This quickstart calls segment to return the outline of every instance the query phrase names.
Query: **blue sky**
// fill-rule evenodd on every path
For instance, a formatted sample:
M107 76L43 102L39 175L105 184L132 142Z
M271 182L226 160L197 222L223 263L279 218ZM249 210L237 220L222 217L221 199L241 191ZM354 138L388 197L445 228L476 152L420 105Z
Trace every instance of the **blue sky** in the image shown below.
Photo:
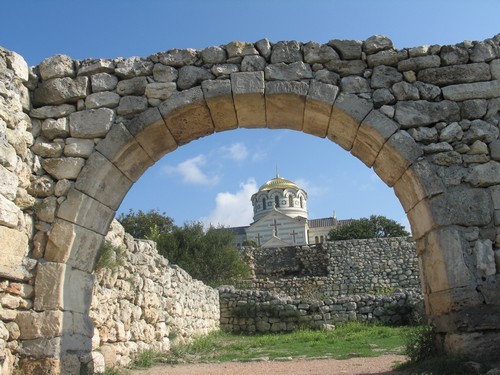
M85 1L49 0L3 1L0 46L20 53L30 65L36 65L46 58L59 53L66 54L75 59L144 56L174 48L203 48L214 45L222 45L234 40L255 41L266 37L273 42L288 40L327 42L332 39L365 39L376 34L387 34L397 48L434 44L454 44L466 40L483 40L499 33L500 0L413 1L399 0L296 1L292 0L215 1L181 0L160 1L94 0ZM308 192L310 218L328 217L335 210L339 219L365 217L373 214L384 215L406 224L405 215L394 193L369 169L354 157L330 141L291 131L279 130L250 130L243 129L216 134L194 141L167 155L146 172L127 195L119 211L159 209L175 219L176 224L197 220L228 225L250 224L252 214L249 197L261 185L275 175L277 167L281 176L295 181Z

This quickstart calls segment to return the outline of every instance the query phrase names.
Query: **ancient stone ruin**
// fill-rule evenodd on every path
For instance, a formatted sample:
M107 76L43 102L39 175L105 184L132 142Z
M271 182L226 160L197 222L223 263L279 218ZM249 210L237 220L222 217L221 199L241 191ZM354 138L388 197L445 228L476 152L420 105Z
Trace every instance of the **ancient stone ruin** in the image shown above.
M437 347L448 353L462 353L478 359L497 357L500 347L500 209L500 34L488 40L447 46L424 46L397 50L385 36L375 36L363 41L332 40L326 43L288 41L273 43L265 39L254 43L232 42L224 46L161 52L145 58L71 60L69 56L57 55L30 69L19 54L0 49L0 274L2 279L0 339L5 372L17 356L22 372L80 374L81 360L91 352L92 328L89 315L96 260L113 217L125 194L147 168L163 156L192 140L220 131L241 128L291 129L332 140L373 169L395 191L408 217L417 246L426 311L437 332Z

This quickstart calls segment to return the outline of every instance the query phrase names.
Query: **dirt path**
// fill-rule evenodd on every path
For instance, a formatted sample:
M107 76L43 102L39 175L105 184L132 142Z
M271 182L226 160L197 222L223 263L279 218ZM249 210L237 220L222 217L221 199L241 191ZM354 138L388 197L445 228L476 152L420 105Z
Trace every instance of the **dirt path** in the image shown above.
M130 371L129 375L256 375L309 375L372 374L386 375L393 374L400 374L402 373L391 370L396 363L404 362L406 358L400 355L385 355L383 356L368 358L354 358L346 360L323 359L311 360L304 359L279 362L275 361L243 362L230 362L215 364L200 364L170 365L158 366L150 369Z

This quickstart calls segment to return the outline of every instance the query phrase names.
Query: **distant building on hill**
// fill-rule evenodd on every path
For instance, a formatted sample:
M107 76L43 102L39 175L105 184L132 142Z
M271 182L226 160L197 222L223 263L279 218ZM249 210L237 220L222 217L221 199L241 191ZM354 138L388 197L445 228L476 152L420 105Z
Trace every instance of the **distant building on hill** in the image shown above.
M276 177L263 184L256 193L252 195L251 200L254 214L252 223L248 226L229 228L235 233L237 246L242 246L245 241L252 241L259 246L266 248L313 244L326 241L329 231L338 226L347 224L351 220L337 220L335 216L317 219L308 219L307 201L308 197L306 191L293 182L281 177L277 173Z

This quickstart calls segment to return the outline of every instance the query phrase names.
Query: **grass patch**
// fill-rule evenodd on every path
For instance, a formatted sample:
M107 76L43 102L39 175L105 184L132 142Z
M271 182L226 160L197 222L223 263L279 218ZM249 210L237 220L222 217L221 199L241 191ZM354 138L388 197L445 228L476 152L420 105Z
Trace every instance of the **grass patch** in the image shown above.
M390 353L401 353L403 344L403 333L404 327L392 327L376 325L368 325L360 323L349 323L332 331L310 330L301 330L290 333L247 335L232 334L219 331L199 339L191 344L174 347L161 361L165 363L187 363L241 361L252 361L260 358L277 359L285 357L300 358L328 358L343 359L355 357L370 357Z
M145 350L138 353L129 366L130 369L145 368L149 368L160 361L163 354L157 352L153 350Z

